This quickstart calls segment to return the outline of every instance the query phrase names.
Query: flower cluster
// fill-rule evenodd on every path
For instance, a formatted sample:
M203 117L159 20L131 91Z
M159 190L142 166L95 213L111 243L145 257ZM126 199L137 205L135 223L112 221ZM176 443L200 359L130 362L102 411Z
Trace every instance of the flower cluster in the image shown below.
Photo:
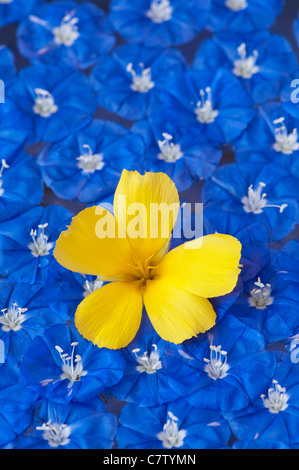
M123 0L98 1L62 0L0 0L0 29L15 35L16 58L7 44L0 45L0 185L0 448L13 449L113 449L246 449L299 448L299 244L296 240L299 216L299 70L296 52L286 38L269 31L284 7L283 0ZM191 200L203 204L203 246L194 254L183 225L195 221L195 212L176 223L174 216L166 237L146 244L147 240L99 240L90 227L96 222L94 207L104 209L107 221L126 228L114 195L127 196L131 202L176 202L182 207ZM178 223L186 238L170 238ZM294 18L293 34L299 45L299 19Z

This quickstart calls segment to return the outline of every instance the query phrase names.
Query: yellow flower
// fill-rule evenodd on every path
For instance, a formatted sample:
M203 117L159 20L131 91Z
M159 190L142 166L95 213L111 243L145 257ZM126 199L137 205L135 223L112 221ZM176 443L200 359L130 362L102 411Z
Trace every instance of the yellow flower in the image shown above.
M171 234L179 208L179 196L174 184L165 173L150 173L141 174L124 170L114 196L114 215L105 210L99 218L97 206L87 208L74 217L69 228L60 235L54 251L54 256L61 265L73 271L97 276L101 279L109 282L86 297L78 306L75 316L75 322L80 334L100 347L115 349L127 346L134 338L140 326L143 306L156 332L165 340L178 344L191 337L208 330L215 324L216 314L208 298L222 296L232 291L236 284L240 270L239 265L241 245L237 239L229 235L216 234L189 241L168 252ZM153 216L150 207L159 203L161 209L158 227L152 225ZM105 224L115 236L99 237L97 226L105 220ZM124 199L127 207L133 208L140 203L147 210L136 217L136 211L123 210ZM129 229L132 224L138 227L140 237L131 237ZM153 236L152 230L158 229L158 236ZM169 206L175 209L169 212Z

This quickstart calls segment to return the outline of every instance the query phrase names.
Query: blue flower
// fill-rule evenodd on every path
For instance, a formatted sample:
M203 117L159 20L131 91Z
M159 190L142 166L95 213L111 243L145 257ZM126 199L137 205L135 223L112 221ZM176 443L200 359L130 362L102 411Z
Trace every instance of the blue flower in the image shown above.
M287 281L299 283L299 242L295 239L286 243L276 255L273 260L273 265L281 278Z
M144 145L141 138L133 134L117 123L95 119L90 126L79 132L69 136L64 140L53 145L44 147L37 160L41 168L44 181L53 191L56 195L65 199L75 199L87 203L94 203L113 193L118 183L123 168L130 169L140 168L144 151Z
M247 439L276 440L288 445L298 443L299 423L299 412L298 399L299 395L298 364L294 364L288 359L278 363L277 367L272 376L273 380L269 387L265 387L260 397L255 400L252 404L243 410L238 411L225 414L226 418L228 419L233 433L239 439Z
M66 322L73 319L78 304L90 293L102 286L103 282L96 278L96 276L86 275L79 274L66 269L59 264L53 259L49 267L44 287L44 294L52 311L58 314L62 320Z
M183 397L166 405L148 408L140 407L129 404L124 407L119 418L120 426L117 432L116 439L118 444L118 448L125 449L193 449L218 448L227 443L230 437L230 431L227 424L219 412L214 410L193 408Z
M24 114L20 110L17 104L10 100L5 95L5 103L0 103L0 129L1 151L1 155L8 159L10 155L12 157L23 149L32 137L33 128L31 120L24 118Z
M76 71L69 67L60 65L44 65L40 64L22 69L17 77L10 80L6 90L7 96L17 104L23 115L23 119L32 122L34 127L34 140L39 141L52 142L57 141L67 136L71 133L79 130L86 126L91 120L92 116L96 109L95 98L87 77L81 73Z
M25 430L30 424L32 417L31 413L33 404L37 398L35 394L25 389L23 383L19 383L11 388L8 395L0 398L0 446L2 447L8 444L15 439L19 435L25 431Z
M105 16L104 12L91 3L87 3L79 5L72 1L61 1L37 6L29 17L20 23L17 30L18 46L22 55L35 63L41 62L49 64L65 64L80 69L84 69L94 64L102 53L108 52L114 44L115 39L112 33L112 28Z
M54 323L60 319L50 309L44 296L42 286L38 284L32 285L21 283L15 283L6 279L0 279L0 339L5 338L9 352L9 357L17 360L21 360L32 340L37 334L42 334L46 327Z
M108 449L113 446L117 424L116 417L112 414L107 412L105 407L99 398L84 404L73 403L68 405L55 403L47 400L40 400L36 402L33 411L33 421L28 429L12 443L12 448L21 449Z
M55 205L52 205L47 207L37 206L21 215L0 224L0 249L1 253L0 262L0 274L16 282L24 282L29 284L42 283L45 279L55 243L61 231L66 228L66 223L69 222L72 215L70 211L63 207Z
M0 45L0 79L4 81L5 82L14 76L16 72L14 57L13 52L7 47L3 45Z
M119 399L123 401L136 404L140 406L154 406L164 404L179 398L179 394L169 388L168 377L168 357L172 357L172 346L160 338L151 327L149 332L141 328L140 332L127 348L123 349L123 355L126 361L126 367L123 378L113 387L109 391Z
M187 400L195 407L229 411L248 407L250 399L256 399L270 382L275 365L275 356L270 352L265 350L266 345L263 337L255 330L248 327L227 313L208 334L199 336L196 340L187 341L178 347L177 356L169 364L169 381L171 388L182 395L186 396ZM252 377L259 377L258 381Z
M283 4L283 0L267 0L267 4L259 0L212 0L212 7L210 23L211 23L211 29L220 30L226 29L231 32L253 32L259 30L263 30L271 26L275 22L276 18L281 12Z
M95 397L116 383L122 378L125 366L125 362L120 351L115 351L104 348L99 348L86 340L80 335L75 327L56 324L46 330L43 336L37 336L32 342L21 365L21 372L27 385L42 396L61 403L67 403L71 401L84 402Z
M286 444L282 442L277 440L265 439L254 439L250 440L244 439L245 440L240 440L235 442L232 447L234 449L270 449L289 449L290 447Z
M0 5L0 26L1 26L21 20L29 15L37 0L26 0L26 3L22 0L1 0Z
M280 94L281 89L287 80L289 81L291 74L297 70L298 66L296 57L289 42L283 37L278 35L274 35L267 31L264 31L253 34L242 34L232 35L232 33L227 31L222 31L215 35L212 39L208 39L201 44L192 67L196 69L207 68L213 68L215 71L221 67L227 68L235 74L241 81L250 95L256 103L262 103L277 98Z
M293 108L286 108L287 104L275 102L270 102L261 106L255 119L251 122L246 130L239 139L234 142L234 147L237 161L276 163L288 169L297 177L299 176L299 145L297 127L298 120L297 116L289 112L295 110L296 106L292 105Z
M227 212L229 217L233 214L237 215L244 226L260 223L266 227L272 240L280 240L292 231L298 219L298 187L297 180L283 167L271 163L255 162L254 166L251 162L238 162L232 164L224 165L217 169L204 186L202 196L206 209L215 209Z
M170 122L179 129L185 129L185 132L189 132L190 136L195 135L205 141L209 140L215 144L231 142L238 137L246 128L248 124L254 117L256 113L252 100L237 77L231 72L225 69L213 70L203 69L199 71L195 70L189 71L174 78L171 83L160 96L160 104Z
M43 186L39 169L34 158L23 152L11 161L11 155L1 159L0 166L0 222L7 220L20 214L40 203L43 197Z
M0 346L0 401L7 398L10 394L16 384L20 383L20 373L19 362L14 356L12 349L12 345L10 339L8 335L4 335L1 339ZM0 408L1 411L1 405Z
M174 49L164 50L160 48L149 48L136 45L123 45L116 48L111 55L103 56L101 60L94 68L91 74L91 81L97 94L99 105L127 119L132 120L142 119L146 115L154 108L159 99L160 94L163 89L167 88L172 77L184 70L186 66L185 60L183 56L179 51Z
M261 271L255 279L244 284L244 293L239 297L231 308L230 313L235 315L237 318L251 327L256 329L264 335L268 342L273 342L280 341L295 334L299 328L299 284L282 279L271 266Z
M129 0L112 0L110 4L110 17L118 33L124 37L128 42L135 43L145 43L150 46L158 46L162 45L166 47L176 44L186 43L192 39L199 31L205 27L207 22L210 8L210 0L193 0L186 2L183 0L140 0L134 4Z
M190 135L186 129L177 127L167 119L161 108L158 111L151 114L147 120L142 120L134 124L131 129L134 132L141 135L144 140L146 148L145 156L143 164L145 171L162 172L167 174L174 182L179 192L187 189L196 181L203 178L206 179L214 171L222 156L222 151L215 149L211 145L204 142L195 135Z

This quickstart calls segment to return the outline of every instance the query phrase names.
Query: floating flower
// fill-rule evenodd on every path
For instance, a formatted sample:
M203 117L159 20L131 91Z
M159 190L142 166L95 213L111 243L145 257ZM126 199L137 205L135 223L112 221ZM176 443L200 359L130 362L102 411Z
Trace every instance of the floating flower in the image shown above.
M1 159L5 157L8 164L21 150L22 152L32 137L33 128L31 120L24 119L24 114L19 108L17 104L10 100L5 95L5 103L0 103L0 129L1 151Z
M216 234L188 242L167 253L171 233L179 208L179 199L175 184L163 173L147 173L143 176L138 173L124 170L114 197L114 207L115 217L108 211L97 206L86 209L73 218L72 223L68 230L62 233L56 245L54 253L58 262L72 271L96 275L102 280L111 281L85 298L78 308L75 317L76 324L82 335L101 347L118 348L127 346L134 338L140 325L143 306L144 304L153 327L164 340L179 343L187 339L211 328L215 322L216 313L207 298L220 296L232 291L238 279L241 244L232 236ZM161 219L154 216L152 210L158 207L162 210ZM140 213L136 220L136 211Z
M123 169L134 169L142 167L144 145L141 138L133 134L117 123L95 119L90 125L80 132L70 135L62 141L50 146L46 146L39 155L37 161L41 168L44 181L53 191L59 197L66 199L75 199L87 203L94 203L101 200L114 192Z
M23 116L23 119L33 123L34 131L34 140L39 141L50 142L57 141L67 136L72 132L78 131L87 125L91 121L92 115L96 109L96 105L93 92L86 76L77 71L67 66L45 65L40 64L22 69L16 78L11 79L6 89L7 96L17 105Z
M22 55L35 63L41 62L49 64L65 64L80 69L84 69L94 64L102 54L109 51L116 41L112 33L112 28L105 16L104 12L92 3L78 4L71 1L63 1L36 6L30 16L21 22L17 29L18 46Z
M11 50L7 47L3 45L0 45L0 79L4 81L4 82L13 77L16 73L15 62L14 56Z
M29 0L24 3L22 0L0 0L0 26L8 24L13 23L27 17L30 13L32 9L37 2L37 0Z
M192 407L183 397L169 404L150 408L139 407L129 404L124 407L119 418L120 426L117 432L116 438L119 448L124 449L197 449L218 448L227 444L230 436L230 431L227 424L219 412L207 409L200 409Z
M111 55L104 56L98 64L93 68L91 75L91 81L97 94L98 101L99 105L127 119L132 120L141 119L151 111L157 103L162 90L168 87L172 77L186 69L186 63L182 54L177 49L162 50L159 47L153 48L144 47L136 45L123 45L116 48Z
M161 44L165 47L190 41L200 30L205 27L207 22L210 8L210 0L192 0L187 3L181 0L142 0L134 4L129 0L113 0L110 5L110 17L117 31L130 43L144 43L150 46L160 46Z

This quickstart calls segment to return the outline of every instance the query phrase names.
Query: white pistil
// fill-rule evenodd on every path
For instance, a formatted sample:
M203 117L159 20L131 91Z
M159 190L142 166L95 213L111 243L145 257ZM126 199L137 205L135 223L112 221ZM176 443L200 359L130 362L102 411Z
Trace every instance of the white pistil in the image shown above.
M163 427L163 431L157 434L157 438L163 443L163 447L168 449L181 447L184 443L184 439L187 434L187 430L179 430L177 423L178 419L173 413L169 411L168 414L169 418L166 423Z
M200 92L201 100L197 102L197 106L195 110L195 112L197 116L198 121L202 123L211 123L215 120L219 113L217 110L214 110L212 105L211 88L209 87L208 86L205 90L201 89ZM207 97L205 99L205 93L207 93Z
M171 141L174 137L169 134L165 133L163 133L164 140L158 140L158 145L160 149L161 153L158 154L158 158L167 162L172 163L176 162L178 159L182 158L184 154L182 152L179 144L175 144Z
M288 406L287 401L288 403L289 396L286 392L285 388L280 386L277 380L273 380L274 388L268 388L268 396L266 399L264 394L261 395L265 408L268 408L269 412L275 414L279 413L280 411L284 411Z
M19 331L22 327L23 322L29 317L23 314L29 310L26 308L20 308L17 303L13 303L11 307L7 309L7 308L1 310L2 314L0 317L0 322L2 330L6 332L13 331Z
M281 127L275 129L275 137L276 141L273 146L273 147L277 152L281 152L286 155L290 155L295 151L299 150L298 133L296 128L293 129L292 133L288 134L286 127L284 124L285 117L282 117L272 122L276 125L280 123Z
M274 298L270 296L272 291L271 286L271 284L267 284L265 285L262 283L260 278L258 278L258 282L253 283L258 287L251 290L249 299L248 300L249 304L251 307L255 307L257 309L266 309L267 307L268 306L273 304Z
M84 291L83 296L85 297L98 289L102 287L103 283L104 282L99 279L98 278L93 281L89 282L90 281L86 280L84 286Z
M56 345L55 348L58 352L62 361L62 372L63 372L60 376L61 381L66 379L69 380L68 389L70 389L75 381L80 381L81 377L86 376L88 372L83 370L83 365L81 356L79 355L74 356L75 348L78 344L78 342L71 343L72 351L70 357L67 353L63 353L62 348Z
M78 27L77 24L79 19L75 17L74 18L75 10L65 15L61 22L60 26L54 27L52 31L54 36L54 41L59 45L72 46L77 39L78 39L80 35L78 31Z
M29 249L30 249L32 254L34 257L45 256L49 254L49 252L53 245L53 243L49 242L48 243L48 238L44 231L48 226L48 223L44 223L46 224L42 224L38 225L38 227L39 231L32 229L31 228L30 236L32 237L33 241L33 242L28 245Z
M255 49L252 56L247 56L245 43L242 43L237 50L241 59L235 59L234 64L233 73L237 76L247 79L251 78L254 74L258 73L260 68L256 65L256 61L258 57L258 53Z
M50 419L47 423L43 423L42 426L37 426L36 429L37 430L43 431L43 438L48 441L49 447L55 448L59 446L63 446L67 445L70 441L69 437L71 433L71 428L65 424L60 424L56 422L52 424Z
M89 145L86 144L82 147L86 149L86 152L77 158L78 162L77 166L81 169L83 173L93 173L97 170L101 170L105 165L104 160L103 162L104 157L103 154L93 154L91 149Z
M4 192L4 190L2 186L3 185L2 174L3 174L3 170L9 168L9 166L6 162L5 159L2 159L1 163L0 176L0 196L2 196Z
M225 2L225 6L231 10L236 12L247 8L248 4L246 0L226 0Z
M145 13L148 18L149 18L155 23L159 24L168 21L172 18L173 8L171 5L169 0L154 0L151 2L150 9Z
M264 182L260 182L257 189L253 190L252 184L248 189L248 195L243 197L240 201L243 203L244 209L247 213L251 213L258 214L262 213L264 209L269 207L278 208L280 213L282 213L284 209L288 206L287 204L277 205L273 205L269 204L266 198L267 194L261 192L266 185Z
M206 362L204 369L205 371L211 379L215 380L220 378L221 379L227 376L227 372L230 367L227 363L227 352L222 350L221 349L221 345L217 346L210 345L210 359L204 358L204 362Z
M156 373L156 371L162 368L162 364L158 353L156 344L152 344L153 350L148 357L148 351L144 352L142 356L138 356L137 353L139 353L141 349L137 348L131 351L135 354L135 356L139 365L135 368L141 373L145 372L148 374L152 374Z
M145 69L144 68L144 64L142 63L139 64L141 72L139 75L134 71L132 62L131 64L130 62L127 66L126 70L132 75L132 80L131 89L138 92L142 93L146 93L150 91L155 85L151 78L151 68L149 67Z
M54 101L54 99L51 93L46 90L40 88L36 88L35 90L36 96L35 103L33 107L34 114L38 114L43 117L46 118L50 117L50 116L58 111L58 108Z

